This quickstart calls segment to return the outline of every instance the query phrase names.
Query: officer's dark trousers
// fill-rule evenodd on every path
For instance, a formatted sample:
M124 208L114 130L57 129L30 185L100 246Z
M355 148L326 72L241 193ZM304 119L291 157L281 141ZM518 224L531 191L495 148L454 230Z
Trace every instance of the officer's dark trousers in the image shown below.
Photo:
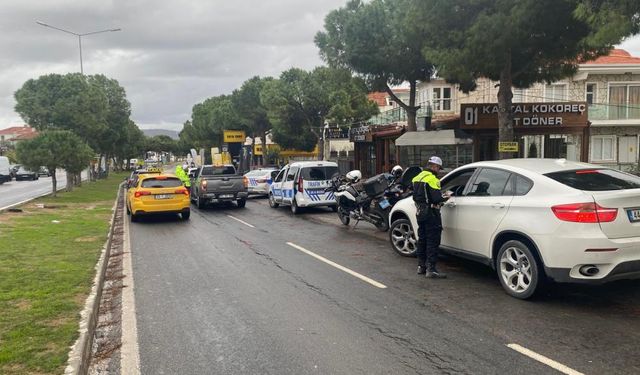
M417 250L416 252L419 266L424 266L427 264L431 264L434 268L437 261L438 251L441 239L442 227L441 217L438 211L433 214L428 216L426 220L422 221L418 221L418 237L419 237Z

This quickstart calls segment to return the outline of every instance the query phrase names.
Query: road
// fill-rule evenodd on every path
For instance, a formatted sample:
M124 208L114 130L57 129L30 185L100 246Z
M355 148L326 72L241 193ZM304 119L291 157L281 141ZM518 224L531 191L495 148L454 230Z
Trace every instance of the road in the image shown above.
M442 270L449 274L448 280L428 280L415 274L415 259L401 257L392 252L384 234L377 234L364 222L354 230L339 225L330 210L314 209L296 218L286 208L270 209L265 199L251 199L244 210L230 207L193 208L191 220L185 223L176 216L151 217L130 226L141 369L143 374L399 374L550 374L559 372L507 346L513 343L553 360L555 366L567 366L565 373L595 373L638 374L640 369L637 347L640 340L640 283L622 282L598 287L555 285L547 295L533 301L520 301L505 295L491 269L454 258L443 259ZM317 256L335 263L328 264Z
M0 210L4 209L10 206L32 199L52 192L52 186L51 177L47 177L41 176L37 181L17 181L13 180L0 185ZM56 172L57 182L58 189L66 187L66 174L63 170ZM86 172L83 172L83 180L86 180Z

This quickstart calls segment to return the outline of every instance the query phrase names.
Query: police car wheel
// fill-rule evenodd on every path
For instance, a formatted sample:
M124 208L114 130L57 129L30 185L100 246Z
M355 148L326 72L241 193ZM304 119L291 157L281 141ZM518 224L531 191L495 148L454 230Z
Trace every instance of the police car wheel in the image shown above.
M338 210L338 206L336 205L332 205L334 206L330 206L333 212L337 212Z
M274 197L273 194L269 194L269 204L271 208L277 208L279 207L279 203L276 202Z

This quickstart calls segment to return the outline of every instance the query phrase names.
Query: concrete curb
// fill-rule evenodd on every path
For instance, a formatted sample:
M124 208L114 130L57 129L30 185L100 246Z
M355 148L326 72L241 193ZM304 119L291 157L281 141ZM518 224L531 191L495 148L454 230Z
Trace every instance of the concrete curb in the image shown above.
M96 273L91 291L85 302L84 308L80 314L81 316L79 327L79 337L71 348L68 358L67 366L64 373L69 375L86 374L88 370L92 349L93 338L98 318L98 313L106 271L110 254L110 250L113 236L113 225L115 221L122 192L123 183L118 187L118 194L112 210L112 215L108 237L96 266Z

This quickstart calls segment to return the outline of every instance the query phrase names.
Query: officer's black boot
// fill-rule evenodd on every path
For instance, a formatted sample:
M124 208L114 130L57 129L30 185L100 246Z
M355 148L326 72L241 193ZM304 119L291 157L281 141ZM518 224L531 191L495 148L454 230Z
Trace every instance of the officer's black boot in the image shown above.
M419 265L418 267L417 274L422 275L426 274L427 270L427 267L423 265Z
M447 277L446 274L437 271L435 264L427 264L426 278L435 279L444 279Z

